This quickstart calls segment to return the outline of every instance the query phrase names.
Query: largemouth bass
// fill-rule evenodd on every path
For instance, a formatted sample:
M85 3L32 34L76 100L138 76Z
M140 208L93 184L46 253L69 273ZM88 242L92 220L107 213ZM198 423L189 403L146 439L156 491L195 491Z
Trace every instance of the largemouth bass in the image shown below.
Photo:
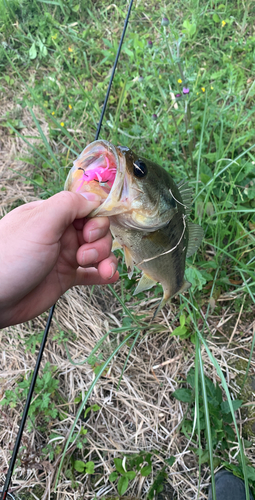
M114 239L113 250L121 247L124 252L129 277L131 279L135 265L144 272L134 293L136 294L149 289L159 281L162 285L164 293L162 301L156 312L160 310L170 298L187 290L192 285L184 279L185 265L185 259L193 254L199 246L203 237L203 231L201 227L188 221L192 200L192 192L185 181L177 186L168 172L162 167L138 155L127 147L115 146L105 140L98 140L88 145L74 163L65 183L65 190L81 193L87 191L98 193L101 197L101 205L89 215L92 216L108 216L110 220L110 226Z

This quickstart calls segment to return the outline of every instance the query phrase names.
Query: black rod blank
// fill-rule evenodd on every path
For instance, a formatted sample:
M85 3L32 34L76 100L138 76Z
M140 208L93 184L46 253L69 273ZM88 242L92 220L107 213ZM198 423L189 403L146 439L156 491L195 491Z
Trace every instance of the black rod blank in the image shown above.
M36 381L41 361L48 334L55 306L54 304L50 310L50 311L44 333L37 359L30 386L29 391L26 402L22 417L13 451L3 490L2 489L2 493L1 500L5 500L7 495L12 475L21 441L28 412L29 410L34 388Z

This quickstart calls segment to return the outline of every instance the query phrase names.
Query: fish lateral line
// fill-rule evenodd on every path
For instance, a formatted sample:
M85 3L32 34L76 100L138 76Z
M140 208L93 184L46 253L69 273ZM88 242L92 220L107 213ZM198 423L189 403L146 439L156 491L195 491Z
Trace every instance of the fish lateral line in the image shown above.
M137 264L137 267L141 266L143 264L160 257L170 253L174 251L180 244L184 236L187 225L186 224L186 215L182 214L183 226L183 230L178 242L177 243L175 246L168 250L157 255L143 260Z

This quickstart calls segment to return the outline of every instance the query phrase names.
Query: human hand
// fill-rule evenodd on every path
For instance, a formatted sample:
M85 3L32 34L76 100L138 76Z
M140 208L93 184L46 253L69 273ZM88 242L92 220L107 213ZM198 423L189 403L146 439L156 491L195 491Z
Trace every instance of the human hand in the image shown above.
M44 201L37 201L23 205L13 210L0 220L0 328L24 322L37 316L53 305L61 295L74 285L85 285L113 283L118 279L117 264L117 259L111 251L112 239L109 229L109 220L105 217L86 219L86 216L100 204L99 197L91 193L86 193L87 200L84 195L63 191Z

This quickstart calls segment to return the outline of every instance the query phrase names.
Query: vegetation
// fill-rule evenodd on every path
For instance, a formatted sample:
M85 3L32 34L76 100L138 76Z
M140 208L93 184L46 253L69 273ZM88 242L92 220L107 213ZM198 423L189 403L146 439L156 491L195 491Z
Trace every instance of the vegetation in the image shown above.
M209 347L212 339L207 317L225 315L224 298L231 299L231 311L235 314L241 310L245 318L253 318L255 299L254 263L255 259L255 154L254 149L255 97L255 7L253 1L180 0L169 3L136 0L114 81L100 137L129 147L163 166L178 181L187 177L194 188L194 209L191 218L204 227L205 236L201 249L187 261L186 277L193 284L189 293L175 300L178 313L167 324L158 319L151 323L151 309L145 302L162 294L160 286L133 299L136 277L129 281L122 254L118 252L121 284L110 291L122 310L118 315L119 327L108 331L86 360L95 374L95 380L83 398L73 425L74 437L70 435L61 448L58 434L51 434L41 456L49 456L58 465L57 482L62 473L78 489L81 474L103 476L104 471L93 456L87 461L88 450L86 422L78 434L75 426L84 413L87 402L92 412L99 411L88 402L97 381L107 373L108 365L121 348L126 346L127 355L117 388L138 339L159 332L169 335L169 328L174 342L178 341L185 352L195 354L195 363L185 382L180 375L177 383L190 385L177 389L171 396L188 405L180 430L187 438L196 458L199 471L204 463L210 464L211 470L222 462L241 476L254 488L255 482L254 468L246 457L235 414L242 404L241 398L233 397L225 375ZM30 153L22 158L28 167L29 175L23 174L23 182L32 188L36 197L46 198L61 190L72 162L86 145L93 141L117 49L127 9L126 1L110 4L104 0L0 0L0 90L3 95L10 95L15 104L12 110L3 111L0 124L4 133L23 139ZM60 400L54 366L46 366L34 392L36 396L30 410L30 426L39 426L44 433L51 419L63 419L68 409L59 412ZM121 453L113 459L109 481L116 482L118 494L124 495L135 477L149 477L159 454L156 450L143 451L139 454L126 457ZM14 390L6 390L1 405L13 407L23 400L29 384L29 378L22 378ZM167 471L175 462L162 454L163 465L151 482L147 498L152 499L155 492L159 493ZM32 137L22 119L22 110L29 111L36 133ZM249 339L246 369L247 376L251 363L255 339ZM56 338L59 345L66 346L68 336L62 330ZM26 339L26 347L34 352L39 338ZM215 385L205 363L205 356L218 380ZM108 346L107 356L101 353L104 340ZM113 339L109 350L108 338Z

